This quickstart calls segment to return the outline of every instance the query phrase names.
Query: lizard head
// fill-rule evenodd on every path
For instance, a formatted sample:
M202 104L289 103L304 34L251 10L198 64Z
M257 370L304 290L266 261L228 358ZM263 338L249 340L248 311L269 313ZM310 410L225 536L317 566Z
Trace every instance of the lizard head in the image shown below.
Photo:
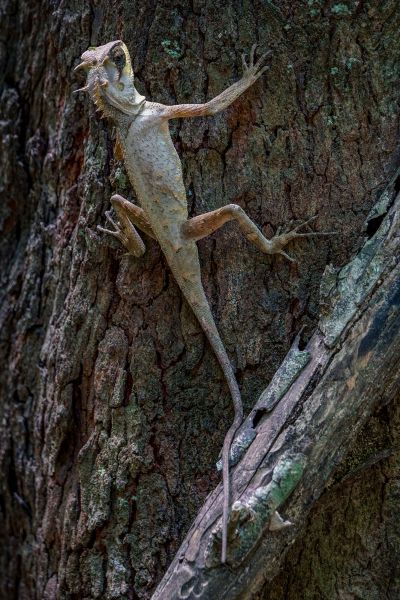
M82 62L73 70L84 69L87 73L87 79L86 86L77 91L87 91L98 108L102 111L104 115L113 118L118 117L118 113L129 115L135 115L145 101L144 97L139 94L134 85L134 76L130 56L126 46L122 41L118 40L101 46L89 48L81 57Z

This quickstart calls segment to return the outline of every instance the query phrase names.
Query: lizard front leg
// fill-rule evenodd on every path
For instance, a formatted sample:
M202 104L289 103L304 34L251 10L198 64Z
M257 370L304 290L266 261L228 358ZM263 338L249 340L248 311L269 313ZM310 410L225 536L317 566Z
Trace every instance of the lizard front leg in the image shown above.
M219 209L192 218L186 221L183 226L183 235L188 239L197 241L214 232L227 222L234 220L236 221L248 240L255 245L263 252L269 254L281 254L291 261L295 260L282 249L291 241L300 238L309 237L319 235L331 235L335 233L331 232L313 232L299 233L298 230L309 223L317 217L313 217L302 223L289 232L276 235L270 240L265 237L254 223L240 206L233 204L229 204Z
M266 52L255 62L255 51L257 46L255 43L251 48L249 64L247 64L244 55L242 55L243 75L241 79L226 89L217 96L204 104L184 104L169 106L164 106L163 116L168 119L175 118L206 116L213 115L225 109L229 106L243 93L259 79L268 68L265 64L267 58L271 52Z
M141 208L136 206L121 196L116 194L111 197L111 202L117 214L119 221L115 223L108 212L106 212L106 217L108 221L114 228L113 230L108 229L98 226L98 230L109 234L117 238L125 246L129 253L134 255L135 257L139 257L143 255L145 251L145 245L134 226L135 225L151 237L155 237L153 232L144 212Z

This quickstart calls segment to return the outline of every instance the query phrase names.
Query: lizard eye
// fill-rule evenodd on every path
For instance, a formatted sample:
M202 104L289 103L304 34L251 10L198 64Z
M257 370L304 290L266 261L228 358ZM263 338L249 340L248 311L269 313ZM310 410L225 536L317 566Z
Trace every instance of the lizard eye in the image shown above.
M126 64L126 57L124 52L122 48L121 47L117 47L110 52L110 57L111 59L114 63L120 74L122 73L122 71Z

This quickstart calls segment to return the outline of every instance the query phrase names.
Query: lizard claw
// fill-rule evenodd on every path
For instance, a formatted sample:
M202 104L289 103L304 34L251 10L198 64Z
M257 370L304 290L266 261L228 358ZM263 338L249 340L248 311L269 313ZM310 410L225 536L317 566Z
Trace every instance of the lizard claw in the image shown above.
M293 263L294 263L298 262L288 254L282 250L281 251L280 249L279 254L283 256L288 260Z
M283 256L291 262L296 262L291 256L286 253L283 249L288 243L296 239L317 236L321 236L336 235L336 232L318 232L314 231L310 232L299 232L299 229L313 221L318 217L316 215L301 223L288 231L282 231L282 227L278 227L276 234L273 238L269 240L269 248L267 252L271 254L277 253Z
M115 223L111 216L110 211L106 211L105 214L105 216L108 222L114 227L115 231L119 231L119 224Z
M104 228L98 224L97 229L100 231L109 234L118 239L125 247L128 251L128 254L138 257L142 256L145 251L145 245L133 225L127 217L122 219L123 223L116 223L112 218L109 211L106 211L105 216L107 220L114 228L114 230Z
M313 221L317 218L317 215L314 215L307 220L294 227L292 231L288 232L289 235L294 233L294 237L298 238L301 237L322 236L333 235L337 235L337 232L332 231L324 232L314 232L316 231L302 233L298 233L299 229L303 228L302 227L307 225Z
M247 65L244 53L241 57L242 58L243 72L244 72L243 77L247 79L253 79L254 81L260 77L269 67L268 65L265 65L266 58L270 55L272 51L268 51L260 56L256 63L255 60L255 52L258 44L253 44L250 51L249 64Z
M251 48L250 55L250 66L253 67L254 65L255 51L257 47L257 43L254 43Z
M112 235L115 237L119 239L119 234L115 231L107 229L99 225L97 225L97 230L102 232L105 233Z

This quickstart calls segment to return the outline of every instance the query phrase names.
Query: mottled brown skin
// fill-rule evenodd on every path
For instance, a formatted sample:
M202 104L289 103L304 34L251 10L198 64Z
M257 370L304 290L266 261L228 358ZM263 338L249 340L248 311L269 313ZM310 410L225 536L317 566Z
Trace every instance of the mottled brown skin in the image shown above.
M181 163L172 141L169 130L168 119L212 115L226 108L253 84L266 71L265 54L254 64L255 45L252 47L249 66L242 56L244 76L212 100L203 104L187 104L168 106L147 101L134 87L134 76L128 51L124 43L118 40L89 50L82 55L82 62L77 68L88 69L87 84L82 90L88 92L100 110L115 123L117 130L117 142L121 149L128 174L141 206L134 205L119 195L112 196L111 201L120 221L116 224L107 213L106 217L115 229L98 228L118 238L132 255L139 257L145 252L145 246L134 226L158 240L176 280L206 334L222 368L232 396L235 413L233 422L225 437L223 448L223 474L224 496L221 561L226 562L227 526L230 507L229 462L230 446L243 417L240 393L231 364L217 329L202 285L200 267L196 241L210 234L227 222L235 219L248 240L266 254L280 254L293 261L283 249L292 239L322 234L312 233L298 233L298 228L268 240L238 205L230 204L217 210L189 219Z

